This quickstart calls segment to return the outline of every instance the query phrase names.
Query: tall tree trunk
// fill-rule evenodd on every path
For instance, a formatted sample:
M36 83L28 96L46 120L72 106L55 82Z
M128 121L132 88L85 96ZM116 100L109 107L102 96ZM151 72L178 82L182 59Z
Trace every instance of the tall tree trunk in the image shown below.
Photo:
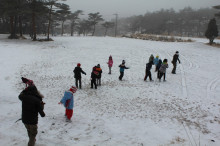
M105 35L103 36L106 36L107 32L107 27L105 30Z
M33 37L33 41L36 41L36 30L35 17L35 13L33 11L32 16L32 27Z
M21 38L23 36L22 25L22 19L20 15L19 18L19 33Z
M63 36L64 30L64 21L62 21L62 29L61 36Z
M92 36L94 36L95 30L95 26L94 24Z
M71 36L73 36L73 24L71 24Z
M48 28L47 32L48 30L47 35L47 40L49 41L50 27L51 22L52 8L53 5L51 4L50 10L49 13L49 17Z
M14 23L14 19L15 17L14 16L10 16L10 34L9 38L11 39L15 39L15 34Z

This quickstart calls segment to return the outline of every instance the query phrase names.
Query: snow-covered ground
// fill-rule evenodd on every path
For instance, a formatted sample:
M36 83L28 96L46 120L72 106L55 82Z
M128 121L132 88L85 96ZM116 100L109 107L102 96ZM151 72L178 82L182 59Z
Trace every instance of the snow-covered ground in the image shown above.
M196 41L191 43L175 43L148 41L123 38L101 37L54 37L54 42L34 42L30 40L8 40L6 35L0 35L0 132L0 146L22 146L27 144L28 138L26 130L21 120L15 124L15 121L21 117L21 102L18 98L18 96L25 86L21 81L22 76L33 80L35 84L45 97L44 102L46 102L45 108L46 118L39 117L38 132L36 146L70 146L74 145L81 146L157 146L163 145L220 146L220 66L220 49L206 45L209 40L203 39L196 39ZM82 75L82 89L77 91L75 95L75 103L73 119L71 123L66 123L64 115L64 107L58 104L63 95L64 91L70 88L74 83L73 70L79 61L82 68L88 75ZM154 82L144 81L145 70L145 66L151 54L155 56L159 55L161 59L167 58L169 62L169 67L167 71L166 82L159 82L156 78L153 65L152 72ZM103 71L102 78L102 85L96 90L90 88L90 76L93 66L100 64ZM172 67L171 60L173 55L177 49L180 53L181 64L178 64L176 75L171 74ZM125 71L125 75L122 82L118 80L119 72L119 65L124 58L126 65L131 68ZM111 76L108 73L107 63L109 55L113 56L114 63Z

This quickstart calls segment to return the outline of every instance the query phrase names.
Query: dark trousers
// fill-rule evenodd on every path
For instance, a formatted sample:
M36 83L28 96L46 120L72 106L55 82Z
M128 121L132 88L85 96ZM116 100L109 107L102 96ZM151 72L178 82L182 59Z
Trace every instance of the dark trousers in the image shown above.
M91 82L91 88L93 88L93 83L95 87L96 90L97 88L96 79L92 79Z
M144 79L145 81L149 75L149 79L152 80L151 73L151 71L150 70L146 70L145 76Z
M160 72L159 75L159 80L161 80L162 76L164 76L164 80L165 82L166 74L167 73L164 73Z
M78 81L79 83L79 87L81 90L81 78L75 78L75 84L78 89Z
M176 71L177 63L173 63L173 68L172 73L176 73Z
M97 85L101 86L101 78L97 78Z
M32 125L24 124L27 130L29 138L28 146L34 146L35 144L36 139L35 139L38 132L37 129L38 129L37 125Z
M123 80L122 79L124 75L124 72L120 72L119 80Z
M111 74L111 67L109 67L109 73L107 74Z

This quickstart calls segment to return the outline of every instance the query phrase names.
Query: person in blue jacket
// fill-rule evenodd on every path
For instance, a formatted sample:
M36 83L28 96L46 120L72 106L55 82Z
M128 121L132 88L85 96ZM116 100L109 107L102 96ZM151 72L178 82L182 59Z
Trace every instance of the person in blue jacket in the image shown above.
M119 65L120 69L120 73L119 80L121 81L124 75L124 69L129 69L129 68L125 66L125 60L122 60L122 64Z
M71 120L71 118L73 114L74 101L74 97L73 95L77 90L77 88L73 86L67 91L65 91L64 95L60 102L57 104L63 104L66 109L65 114L67 123L68 122L72 121Z

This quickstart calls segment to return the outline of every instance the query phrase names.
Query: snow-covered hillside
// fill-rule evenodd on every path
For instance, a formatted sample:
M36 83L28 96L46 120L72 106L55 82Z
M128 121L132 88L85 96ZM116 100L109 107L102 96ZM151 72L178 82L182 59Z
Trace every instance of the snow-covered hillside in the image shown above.
M81 146L149 146L167 145L220 146L220 66L220 49L205 45L208 40L198 39L194 42L190 43L175 43L148 41L123 38L99 37L55 37L53 42L34 42L30 40L8 40L5 35L0 35L0 70L1 68L0 78L0 146L22 146L27 144L28 138L26 130L21 120L15 124L15 121L21 117L21 102L18 98L18 96L25 86L21 81L22 76L33 80L35 84L45 97L44 102L46 102L45 108L46 118L39 117L38 132L36 145L41 146L70 146L74 145ZM73 119L71 123L66 123L64 115L64 107L58 104L63 95L64 91L69 89L75 83L73 74L73 70L79 61L82 68L88 75L82 75L82 89L77 91L75 95L75 103ZM154 82L144 81L145 69L146 64L151 54L155 56L159 55L161 59L167 58L169 65L166 77L166 82L156 80L156 73L153 66L152 73ZM103 72L102 77L102 86L97 89L90 89L90 78L92 67L100 63ZM171 74L172 67L171 60L173 55L176 51L180 51L180 56L181 64L178 64L176 75ZM125 70L123 81L118 81L119 71L118 65L125 59L127 65L131 69ZM108 68L107 63L109 55L112 55L114 63L111 76L108 73Z

